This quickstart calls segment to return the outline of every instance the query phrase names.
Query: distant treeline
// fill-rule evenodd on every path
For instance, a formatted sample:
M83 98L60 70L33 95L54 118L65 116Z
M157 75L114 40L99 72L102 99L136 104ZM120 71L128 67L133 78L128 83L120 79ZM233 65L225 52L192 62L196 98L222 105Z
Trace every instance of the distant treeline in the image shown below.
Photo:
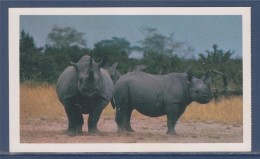
M144 29L142 32L144 36L144 40L140 41L138 46L132 46L126 39L115 37L97 42L92 50L87 47L86 42L83 37L83 33L78 32L72 28L64 28L54 27L52 31L48 34L48 42L44 47L40 48L36 47L33 37L28 33L21 31L20 38L20 78L21 82L26 81L32 81L54 83L56 82L61 72L69 65L69 61L77 62L82 56L88 54L92 51L96 62L100 61L103 57L108 56L112 65L114 63L118 63L117 68L120 73L123 74L133 70L138 65L146 65L147 67L142 71L154 74L166 74L172 72L184 72L191 66L191 72L196 76L201 77L207 71L212 71L212 88L219 92L225 87L233 91L238 90L241 95L242 85L242 61L241 57L233 57L234 52L230 50L226 51L219 48L216 44L212 44L212 48L205 48L205 53L195 53L193 48L188 45L187 43L175 41L173 34L169 35L169 37L164 36L155 29ZM223 75L225 75L227 83L223 82ZM142 55L138 59L136 55Z

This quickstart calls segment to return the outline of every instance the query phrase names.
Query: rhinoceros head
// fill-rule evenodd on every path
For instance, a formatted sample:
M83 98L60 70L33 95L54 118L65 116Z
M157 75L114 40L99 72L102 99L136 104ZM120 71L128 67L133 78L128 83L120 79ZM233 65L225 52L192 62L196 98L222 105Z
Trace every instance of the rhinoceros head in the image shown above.
M100 82L99 82L101 77L100 70L100 66L92 60L92 56L91 54L90 60L85 62L77 63L70 62L72 66L74 66L76 70L77 74L78 85L78 89L81 94L85 96L89 96L90 97L96 94L100 89Z
M186 75L188 76L189 86L190 84L189 91L190 97L195 101L199 103L204 104L208 103L212 98L212 95L209 84L211 80L210 74L208 73L201 79L199 79L194 77L190 74Z

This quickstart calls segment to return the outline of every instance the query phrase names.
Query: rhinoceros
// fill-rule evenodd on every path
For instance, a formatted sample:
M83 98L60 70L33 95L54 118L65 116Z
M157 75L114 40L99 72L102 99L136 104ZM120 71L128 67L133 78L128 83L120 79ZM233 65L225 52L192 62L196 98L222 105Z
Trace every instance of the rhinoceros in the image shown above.
M191 75L191 73L172 73L164 75L154 75L139 71L136 72L130 72L120 77L114 87L113 96L111 101L113 108L116 108L116 118L115 118L118 128L118 132L134 132L130 124L131 114L134 108L135 109L142 114L152 117L157 117L165 115L167 116L167 125L168 129L167 134L175 134L175 126L177 121L184 112L187 106L193 101L195 101L204 104L208 103L212 98L209 84L211 79L210 75L208 72L201 80Z
M66 132L69 136L74 136L82 133L82 127L84 123L83 116L82 114L89 114L88 121L88 134L94 134L99 132L97 126L102 110L107 106L111 99L113 87L113 83L109 74L107 70L101 68L102 62L99 66L92 58L92 54L91 56L85 55L76 63L70 62L72 66L68 66L61 74L57 82L57 94L60 101L64 106L68 119L68 128Z

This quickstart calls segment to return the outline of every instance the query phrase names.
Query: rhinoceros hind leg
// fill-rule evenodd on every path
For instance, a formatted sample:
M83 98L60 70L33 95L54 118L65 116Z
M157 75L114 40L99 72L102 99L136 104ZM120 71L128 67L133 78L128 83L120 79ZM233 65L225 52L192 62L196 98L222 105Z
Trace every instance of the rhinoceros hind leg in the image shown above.
M167 133L165 134L170 135L176 135L176 131L174 130L167 130Z
M131 116L133 109L126 111L126 115L125 120L126 120L125 123L125 127L126 131L131 132L135 132L132 128L130 124Z
M125 129L129 132L135 132L131 126L129 127L128 127Z
M118 131L116 132L121 133L122 133L126 131L125 124L126 121L125 116L126 118L125 114L125 110L118 108L116 108L116 115L115 120L116 122L118 127Z
M174 104L166 106L167 123L168 131L167 129L167 134L169 135L173 135L177 134L175 132L175 126L177 122L178 118L178 106L177 104Z

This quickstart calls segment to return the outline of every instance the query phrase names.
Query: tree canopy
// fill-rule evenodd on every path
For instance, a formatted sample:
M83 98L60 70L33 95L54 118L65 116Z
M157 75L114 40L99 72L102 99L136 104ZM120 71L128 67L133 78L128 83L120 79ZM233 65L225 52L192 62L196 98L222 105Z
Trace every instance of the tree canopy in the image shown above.
M68 47L77 46L81 48L87 47L86 46L86 42L84 38L83 39L84 33L79 32L73 28L68 27L62 28L55 26L48 35L48 39L49 45L53 47L58 48Z
M172 72L184 72L187 68L192 66L192 73L200 78L207 70L216 70L222 73L227 77L228 87L233 88L242 88L242 59L232 57L235 52L230 50L225 51L216 44L212 44L212 48L205 48L205 53L198 53L198 58L195 58L196 53L192 47L185 42L181 42L174 39L174 33L167 36L161 34L158 30L149 28L143 29L142 32L144 37L143 40L139 41L139 45L134 46L124 38L114 37L96 42L93 49L87 48L86 41L84 38L83 34L72 28L66 27L64 28L54 27L48 35L48 44L43 48L37 48L31 35L22 30L20 36L20 76L21 81L32 80L34 81L55 83L57 80L61 72L69 65L69 61L77 62L81 57L92 52L95 60L100 61L105 57L109 57L111 64L117 63L117 70L122 74L132 71L139 65L146 66L143 71L154 74L166 74ZM222 76L213 73L213 79L212 88L220 88L223 84ZM137 51L141 54L143 54L142 58L130 58L131 54Z

